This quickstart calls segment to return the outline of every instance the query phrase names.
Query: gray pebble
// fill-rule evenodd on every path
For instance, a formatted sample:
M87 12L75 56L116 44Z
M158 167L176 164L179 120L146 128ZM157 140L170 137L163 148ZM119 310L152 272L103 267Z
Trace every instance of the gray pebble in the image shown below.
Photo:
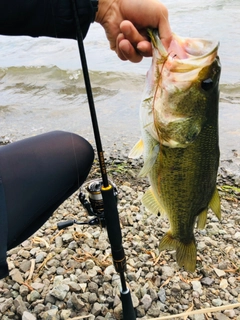
M47 255L47 253L45 252L39 252L36 256L36 261L34 262L39 263L43 262Z
M50 292L50 294L59 300L64 300L66 296L68 291L69 291L69 286L64 284L63 285L59 285L53 288Z
M218 299L213 299L212 301L212 305L216 307L221 306L223 303L221 299L217 298Z
M222 313L218 312L216 313L215 314L215 319L218 320L229 320L231 319Z
M45 311L42 315L42 319L45 320L59 320L58 311L55 307L54 309L52 309Z
M201 283L208 286L212 285L212 284L214 281L215 280L208 277L205 277L201 279Z
M32 290L28 296L27 295L27 299L29 302L33 302L41 298L41 296L39 292L35 290L33 290L33 292Z
M19 289L19 292L22 297L27 296L29 292L29 288L27 286L23 285L21 285Z
M166 293L164 288L160 288L159 292L158 290L158 294L159 300L163 303L165 303L166 299Z
M0 311L1 313L5 313L8 309L10 309L13 303L13 299L11 298L5 300L1 303L0 304Z
M36 320L36 317L34 315L27 311L24 311L22 316L22 320Z
M141 304L142 303L145 310L146 310L150 307L152 303L152 300L150 296L151 295L145 294L141 300Z
M79 311L80 310L85 306L85 304L82 300L80 296L73 292L71 298L71 302L74 307L75 308Z
M168 278L173 277L174 273L174 271L171 267L167 266L163 266L162 269L162 276L164 280Z
M88 297L88 300L90 304L91 304L95 303L98 299L98 295L97 297L96 293L90 293Z
M94 316L98 316L101 312L101 308L102 308L101 304L100 304L97 302L95 302L92 308L91 312Z
M26 272L30 269L31 263L29 260L26 260L22 262L19 267L20 270L25 273Z
M202 294L202 286L200 281L194 280L196 281L192 281L192 283L191 281L193 288L194 291L198 292L199 296L200 295Z

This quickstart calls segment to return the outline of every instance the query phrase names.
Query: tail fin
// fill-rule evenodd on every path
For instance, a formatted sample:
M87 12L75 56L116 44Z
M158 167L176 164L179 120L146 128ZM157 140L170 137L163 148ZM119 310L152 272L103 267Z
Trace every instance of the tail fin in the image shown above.
M176 251L176 258L177 262L180 267L184 267L186 271L194 272L196 267L196 259L197 253L195 241L194 237L188 244L185 244L176 239L173 238L171 231L168 231L163 237L161 241L160 240L159 250L162 251L168 249L175 249Z

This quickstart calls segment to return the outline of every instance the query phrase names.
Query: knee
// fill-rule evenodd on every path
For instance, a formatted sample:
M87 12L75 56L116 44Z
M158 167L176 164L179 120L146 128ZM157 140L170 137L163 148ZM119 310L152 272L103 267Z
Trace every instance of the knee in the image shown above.
M94 160L94 151L92 146L87 140L80 136L76 134L72 134L72 141L78 163L82 167L84 163L87 167L91 167Z

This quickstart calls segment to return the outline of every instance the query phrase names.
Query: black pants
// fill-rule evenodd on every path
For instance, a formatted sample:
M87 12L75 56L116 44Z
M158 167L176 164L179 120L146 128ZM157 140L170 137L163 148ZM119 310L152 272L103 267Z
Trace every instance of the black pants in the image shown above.
M5 197L5 204L7 219L7 249L10 249L19 244L40 228L51 215L57 207L73 193L85 180L91 168L94 156L93 150L91 146L86 140L79 136L71 133L59 131L56 131L30 138L4 146L0 147L0 178L2 181ZM0 237L0 251L3 244Z

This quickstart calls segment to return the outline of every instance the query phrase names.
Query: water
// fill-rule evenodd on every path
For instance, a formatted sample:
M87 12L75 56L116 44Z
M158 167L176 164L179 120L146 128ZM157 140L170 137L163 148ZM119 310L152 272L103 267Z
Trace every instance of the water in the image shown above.
M66 130L79 133L94 143L90 117L85 92L81 69L77 43L72 40L47 38L13 37L0 36L0 139L16 140L25 137L56 129ZM214 38L220 41L219 53L222 65L220 108L220 143L222 158L229 157L233 149L240 150L240 69L239 65L240 39L240 22L239 18L240 6L239 0L194 0L183 1L167 0L163 2L168 6L171 26L173 31L182 36ZM148 58L137 64L122 61L110 50L104 31L101 26L95 23L91 27L89 32L84 42L85 46L99 124L103 145L112 145L117 148L123 144L132 145L138 140L140 133L139 126L138 111L146 73L152 60Z

